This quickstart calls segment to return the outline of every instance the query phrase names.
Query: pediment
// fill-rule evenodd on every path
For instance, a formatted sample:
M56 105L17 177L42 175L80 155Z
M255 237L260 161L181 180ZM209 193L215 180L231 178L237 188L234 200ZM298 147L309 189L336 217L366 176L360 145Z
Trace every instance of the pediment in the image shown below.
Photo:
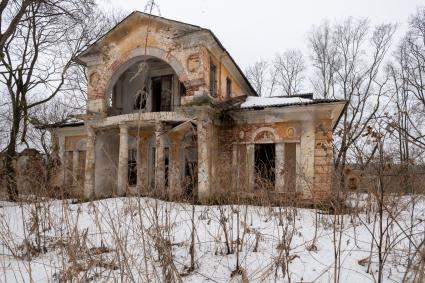
M88 57L101 51L103 47L112 42L119 42L131 33L136 30L145 28L149 26L149 32L157 32L164 31L168 33L170 37L180 38L187 34L190 34L197 31L203 31L204 29L198 26L169 19L164 18L159 16L151 15L142 12L136 11L125 18L119 23L89 47L78 55L78 58Z

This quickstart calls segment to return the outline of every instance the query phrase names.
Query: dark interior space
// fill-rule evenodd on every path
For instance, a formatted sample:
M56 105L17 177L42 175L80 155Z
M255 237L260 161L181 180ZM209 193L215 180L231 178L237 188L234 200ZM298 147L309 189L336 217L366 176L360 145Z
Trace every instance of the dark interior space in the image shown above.
M161 83L161 79L159 78L156 78L152 79L152 112L157 112L161 111L161 88L162 90Z
M135 149L131 149L129 150L128 159L128 182L129 186L135 186L137 183L137 150Z
M256 189L266 189L273 190L275 183L275 144L255 144L255 183Z
M187 137L186 144L184 147L184 192L185 196L190 197L194 194L196 189L198 180L197 177L198 170L197 167L197 157L196 136L192 135Z
M152 112L171 111L172 97L172 75L163 76L152 78Z

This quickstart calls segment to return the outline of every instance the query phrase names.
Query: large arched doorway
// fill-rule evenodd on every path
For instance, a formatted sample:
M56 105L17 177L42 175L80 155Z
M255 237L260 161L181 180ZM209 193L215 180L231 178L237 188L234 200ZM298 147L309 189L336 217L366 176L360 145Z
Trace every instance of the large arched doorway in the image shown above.
M124 65L125 69L120 71L116 80L108 92L108 109L109 115L118 115L139 112L151 112L174 111L175 107L180 106L180 97L185 95L186 91L182 82L180 82L176 73L170 65L161 59L151 56L142 56Z

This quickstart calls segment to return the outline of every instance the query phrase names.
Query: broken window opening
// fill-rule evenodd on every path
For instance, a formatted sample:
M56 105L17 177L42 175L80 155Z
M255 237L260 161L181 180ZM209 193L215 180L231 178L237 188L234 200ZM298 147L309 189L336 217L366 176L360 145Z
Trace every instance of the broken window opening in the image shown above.
M143 110L145 110L147 101L147 94L146 87L144 87L143 90L140 90L136 93L135 98L135 102L133 108L140 111Z
M210 93L212 97L217 97L217 67L212 62L210 65Z
M232 81L228 76L226 79L226 98L230 98L231 97L232 89Z
M164 167L165 183L165 188L168 189L169 187L169 175L170 169L169 171L170 161L170 152L168 147L165 147L164 150L164 161L165 165Z
M150 147L149 170L149 186L151 190L155 188L156 172L156 147L152 146ZM164 175L165 181L164 179L165 188L168 189L169 187L169 179L171 162L170 161L170 151L169 146L165 146L167 147L164 147Z
M296 162L297 158L296 153L296 143L286 143L285 145L284 168L285 191L291 192L295 192L296 190Z
M174 70L169 64L158 58L151 57L135 63L126 68L123 72L119 70L120 75L109 91L108 87L108 115L111 116L137 112L150 112L173 111L174 106L180 106L180 97L186 95L186 91L185 87L179 80Z
M186 88L184 84L185 83L180 82L179 85L179 94L182 98L182 96L186 96Z
M274 190L275 184L275 144L255 144L255 188L258 189L270 190Z
M155 187L155 180L156 170L155 166L156 160L156 149L155 147L151 147L150 149L149 168L149 187L152 191Z
M184 170L183 174L183 183L184 195L187 197L192 197L196 191L198 180L198 165L197 150L196 135L190 132L185 138L182 144Z
M152 112L171 111L172 99L172 75L163 76L152 78Z
M137 185L137 149L135 148L133 148L128 150L128 182L129 186L133 186Z

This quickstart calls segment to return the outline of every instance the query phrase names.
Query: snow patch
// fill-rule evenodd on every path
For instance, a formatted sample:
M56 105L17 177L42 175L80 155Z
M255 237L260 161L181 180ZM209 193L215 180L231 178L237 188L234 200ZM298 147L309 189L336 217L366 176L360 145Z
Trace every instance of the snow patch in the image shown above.
M277 106L290 105L297 104L310 103L314 101L313 99L310 99L298 97L260 97L248 96L245 102L241 104L241 108L263 107L270 106Z

